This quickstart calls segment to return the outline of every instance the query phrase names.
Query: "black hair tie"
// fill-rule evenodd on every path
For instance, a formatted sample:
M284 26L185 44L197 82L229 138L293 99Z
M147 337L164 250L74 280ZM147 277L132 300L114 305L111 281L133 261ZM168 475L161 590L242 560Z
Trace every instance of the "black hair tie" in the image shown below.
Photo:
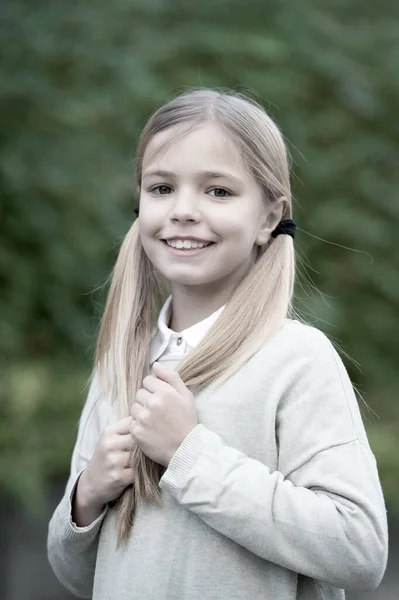
M138 218L139 215L139 210L140 209L136 208L135 207L134 212Z
M297 227L295 221L294 221L290 219L285 219L287 220L282 220L276 228L271 234L273 238L275 238L279 235L281 234L285 234L290 235L294 240Z

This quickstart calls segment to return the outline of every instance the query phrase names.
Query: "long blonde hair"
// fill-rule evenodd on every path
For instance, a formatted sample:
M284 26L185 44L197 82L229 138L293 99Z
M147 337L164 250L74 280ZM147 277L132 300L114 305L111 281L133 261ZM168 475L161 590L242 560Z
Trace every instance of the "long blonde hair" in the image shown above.
M201 342L178 366L178 373L188 388L208 384L219 378L225 379L252 357L279 328L286 317L290 315L295 275L293 240L289 235L280 235L259 248L256 259L251 269L231 293L224 311ZM142 384L143 378L150 372L149 357L150 345L160 308L170 293L168 283L153 266L142 248L137 219L125 237L114 269L109 293L99 332L93 373L99 373L100 393L117 402L119 418L130 415L130 406ZM289 158L282 135L276 125L259 104L242 94L202 89L188 92L173 99L154 113L145 126L138 143L136 159L136 178L139 189L141 184L143 156L148 144L156 134L176 125L194 126L207 122L215 123L239 146L246 164L263 190L265 203L275 202L285 197L283 220L292 217ZM161 494L158 483L164 468L147 457L135 444L131 453L132 465L136 472L135 485L127 487L116 505L118 545L128 540L137 503L144 500L157 504L161 503Z

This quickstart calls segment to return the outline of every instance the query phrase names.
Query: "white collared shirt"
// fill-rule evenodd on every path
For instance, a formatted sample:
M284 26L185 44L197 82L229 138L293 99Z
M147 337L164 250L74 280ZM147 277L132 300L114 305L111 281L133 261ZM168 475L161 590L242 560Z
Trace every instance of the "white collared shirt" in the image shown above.
M150 366L162 356L172 356L178 358L183 358L193 350L201 341L205 335L224 309L226 305L223 306L203 320L180 332L175 332L166 325L170 322L172 303L172 296L170 295L165 302L158 316L158 330L151 343L150 358Z

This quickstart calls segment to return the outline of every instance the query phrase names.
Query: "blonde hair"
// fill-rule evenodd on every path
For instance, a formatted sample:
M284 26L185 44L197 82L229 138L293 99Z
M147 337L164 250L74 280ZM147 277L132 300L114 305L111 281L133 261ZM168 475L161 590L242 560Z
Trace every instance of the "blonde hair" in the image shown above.
M231 293L224 311L201 342L179 365L177 371L188 388L211 383L217 379L224 380L252 357L279 328L292 309L292 301L295 273L293 241L289 235L280 235L259 248L256 259L251 269ZM98 371L101 394L117 401L119 418L130 415L130 406L142 384L143 378L150 372L149 355L151 341L160 308L170 293L168 283L153 266L142 248L137 219L125 237L114 269L109 293L99 332L93 375ZM258 103L241 94L202 89L188 92L173 99L154 113L145 126L138 143L136 161L136 185L141 186L143 156L148 144L156 134L177 125L192 127L209 122L217 124L239 147L246 164L263 190L265 203L285 199L283 219L292 217L289 159L283 138L277 126ZM157 504L161 503L161 493L158 485L165 468L147 457L135 444L131 453L132 465L136 472L135 484L126 489L116 504L118 545L128 540L137 503L144 500Z

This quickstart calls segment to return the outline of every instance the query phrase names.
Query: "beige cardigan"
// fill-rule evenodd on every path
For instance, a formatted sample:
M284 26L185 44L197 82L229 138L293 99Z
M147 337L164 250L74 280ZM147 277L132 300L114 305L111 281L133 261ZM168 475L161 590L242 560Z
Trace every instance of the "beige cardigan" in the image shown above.
M79 528L71 521L71 496L80 473L89 461L104 426L114 418L112 409L105 401L95 402L97 395L94 381L82 414L66 491L49 524L48 556L55 573L63 584L76 596L98 600L308 600L345 598L343 589L372 590L380 583L387 563L387 529L386 512L375 459L369 445L357 402L346 370L329 340L318 330L288 319L277 334L227 381L204 388L194 396L200 424L192 430L177 451L160 481L163 499L161 508L143 502L138 508L128 545L116 550L115 511L108 507L89 527ZM161 359L165 366L176 367L177 361Z

